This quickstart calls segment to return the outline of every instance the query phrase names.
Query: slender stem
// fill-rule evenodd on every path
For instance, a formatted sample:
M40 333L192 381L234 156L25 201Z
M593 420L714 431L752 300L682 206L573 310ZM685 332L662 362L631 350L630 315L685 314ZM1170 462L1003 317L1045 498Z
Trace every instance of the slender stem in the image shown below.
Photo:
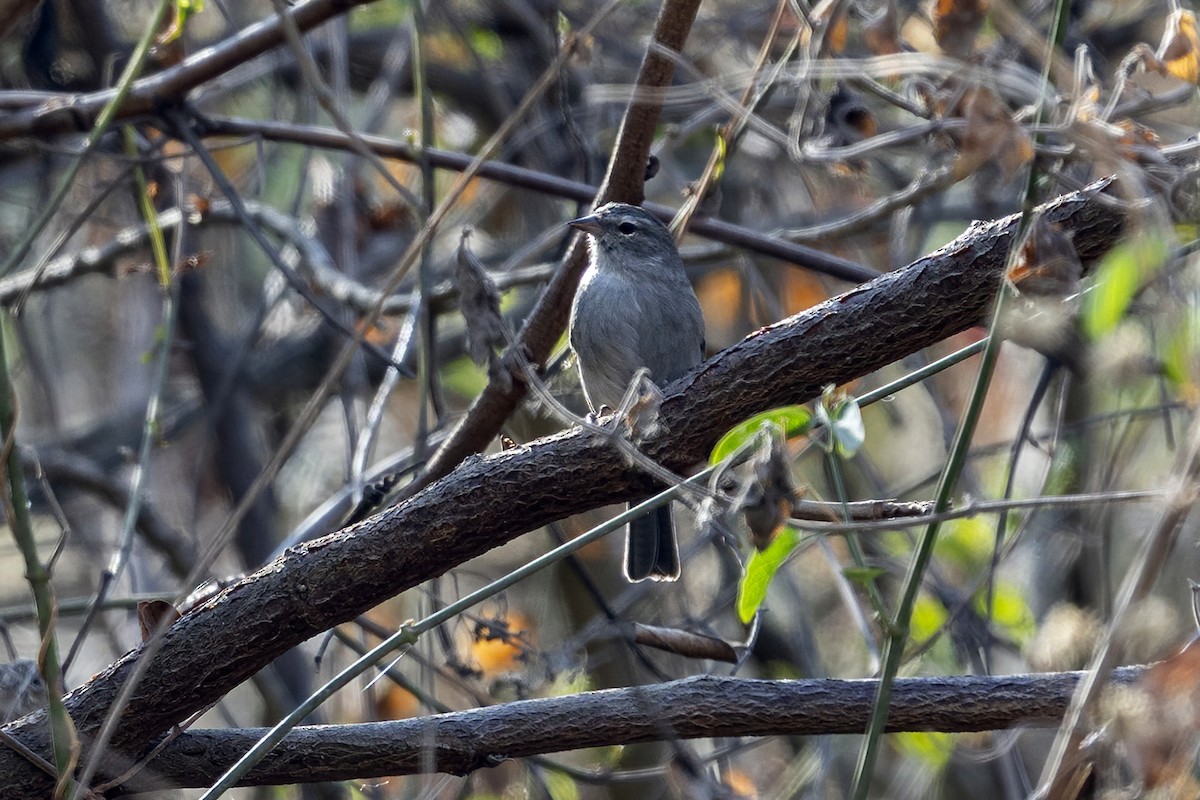
M919 542L904 583L904 591L891 623L884 646L883 667L866 735L856 768L854 800L865 800L887 717L893 684L899 670L910 630L911 619L926 571L932 558L941 523L936 521L927 526ZM948 510L952 493L968 457L970 445L992 377L999 350L999 337L991 336L985 349L967 411L956 433L948 462L939 482L934 502L934 514Z
M850 522L849 501L839 454L827 449L824 454L825 461L835 492L835 496L842 507L842 522ZM886 603L875 580L869 579L863 583L873 611L881 619L886 619L887 613ZM865 569L868 565L858 534L847 532L844 538L847 548L857 569ZM845 576L839 576L839 580L845 580Z
M882 740L893 685L903 659L913 613L926 571L931 561L941 523L936 521L929 524L922 535L905 580L904 590L885 642L882 671L874 705L855 771L853 800L865 800ZM1005 281L1008 268L1000 277L1001 283L980 366L969 404L955 436L948 461L939 481L934 502L934 514L948 510L951 495L969 455L970 446L994 372L1001 341L996 333L1007 292ZM1020 242L1031 221L1032 201L1037 180L1036 164L1030 163L1020 219L1008 255L1009 267L1018 254ZM1065 19L1069 0L1060 0L1056 8L1051 38L1048 42L1041 83L1044 88L1048 86L1053 55L1065 32ZM1039 102L1035 123L1041 124L1045 111L1045 102ZM1044 100L1046 91L1038 95Z
M9 375L4 328L0 325L0 427L3 431L4 507L14 539L25 560L25 576L30 585L36 608L39 633L41 640L38 663L48 693L55 765L59 776L54 797L61 797L75 786L72 777L78 752L78 743L73 722L67 712L62 699L64 689L56 632L57 610L49 572L38 556L20 454L15 438L17 416L16 399Z
M430 247L422 251L418 268L418 282L420 289L418 308L419 347L418 352L418 385L421 396L418 405L418 416L414 447L417 457L424 457L430 424L428 418L431 408L440 419L441 409L437 384L436 351L437 320L430 307L433 283ZM434 145L434 109L426 72L426 21L422 1L413 3L412 69L414 90L418 100L419 116L419 140L418 163L422 176L422 212L428 215L436 205L435 171L425 151Z
M136 160L133 165L133 175L139 209L147 227L151 247L160 286L165 290L171 285L171 271L164 233L158 222L158 217L141 162ZM125 140L126 153L132 158L138 158L136 130L132 126L126 125L122 129Z
M920 382L972 356L984 351L990 340L989 336L960 349L857 398L860 407L865 407L885 398L903 389Z

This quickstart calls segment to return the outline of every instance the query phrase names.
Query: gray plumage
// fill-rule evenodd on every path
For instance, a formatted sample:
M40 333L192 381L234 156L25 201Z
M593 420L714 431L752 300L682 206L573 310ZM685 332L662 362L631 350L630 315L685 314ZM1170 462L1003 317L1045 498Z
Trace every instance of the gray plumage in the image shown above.
M578 363L585 397L594 412L605 406L617 409L638 368L647 367L655 383L662 386L683 375L704 358L704 328L701 310L669 230L655 217L640 207L612 202L569 224L587 232L590 238L590 264L582 279L572 307L569 338ZM625 569L628 580L675 580L679 574L679 556L669 505L633 521L627 534Z

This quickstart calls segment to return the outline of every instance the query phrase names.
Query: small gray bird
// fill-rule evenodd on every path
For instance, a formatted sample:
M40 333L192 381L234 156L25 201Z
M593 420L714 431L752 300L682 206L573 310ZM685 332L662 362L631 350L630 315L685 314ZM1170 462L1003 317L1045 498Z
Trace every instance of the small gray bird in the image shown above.
M637 370L645 366L660 387L681 376L704 358L704 326L700 305L689 282L671 233L658 219L640 207L611 202L568 224L590 234L590 264L583 276L572 307L569 340L578 362L585 398L594 412L605 406L618 408ZM631 522L626 538L625 573L629 581L678 579L680 569L678 549L669 504Z

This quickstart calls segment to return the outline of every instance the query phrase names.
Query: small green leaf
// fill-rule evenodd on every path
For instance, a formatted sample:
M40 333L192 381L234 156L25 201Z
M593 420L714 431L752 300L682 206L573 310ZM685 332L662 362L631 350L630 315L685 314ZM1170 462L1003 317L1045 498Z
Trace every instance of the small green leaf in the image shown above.
M991 618L1006 636L1022 646L1031 639L1036 631L1036 622L1034 614L1021 590L1010 582L997 582L993 593ZM977 612L983 615L986 597L986 592L980 592L976 597L974 603Z
M1045 486L1043 491L1046 496L1063 495L1075 490L1080 484L1080 477L1079 450L1073 439L1069 438L1063 440L1054 452L1045 481Z
M943 626L949 618L948 612L942 603L927 594L921 594L916 602L910 624L910 639L915 644L920 644L935 635Z
M1097 269L1094 285L1085 295L1082 316L1084 330L1092 340L1096 340L1112 331L1124 317L1134 296L1144 281L1148 277L1164 263L1168 255L1167 244L1161 237L1139 236L1122 241L1106 254Z
M471 46L484 61L497 62L502 58L504 53L503 41L495 31L487 28L478 27L471 30L470 37Z
M727 155L727 143L725 138L718 132L716 136L716 141L715 145L718 156L712 178L712 182L714 185L721 180L725 166Z
M842 570L844 577L849 581L863 585L869 585L886 573L886 569L879 567L847 567Z
M935 545L935 555L941 561L969 571L984 568L991 560L995 539L995 522L979 517L968 517L945 522Z
M738 615L743 624L749 624L765 599L769 585L773 577L800 542L800 533L785 525L766 549L753 552L747 564L746 571L738 587L737 608Z
M894 735L893 741L898 751L921 762L934 771L941 771L948 764L955 747L954 737L948 733L933 731L920 731L918 732L902 732Z
M1197 344L1200 340L1200 314L1192 308L1185 311L1182 319L1171 334L1164 337L1160 349L1160 357L1165 375L1175 387L1187 388L1194 382L1193 371L1195 360Z
M735 426L721 438L713 449L710 458L710 464L716 465L757 435L762 423L767 422L775 424L785 438L805 433L811 428L812 414L804 406L787 406L760 413Z
M486 387L488 380L485 370L474 364L469 358L465 356L454 360L442 366L439 373L441 381L446 388L464 398L472 398L478 395Z
M580 796L579 788L574 779L564 773L557 772L553 770L546 770L543 778L549 795L554 800L577 800Z

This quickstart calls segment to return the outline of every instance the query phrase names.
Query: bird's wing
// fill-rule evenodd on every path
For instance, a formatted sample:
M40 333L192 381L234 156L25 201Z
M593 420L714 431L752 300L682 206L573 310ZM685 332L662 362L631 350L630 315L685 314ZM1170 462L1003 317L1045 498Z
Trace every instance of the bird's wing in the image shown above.
M655 285L642 287L639 298L642 313L637 316L638 338L638 352L644 365L648 368L655 383L662 386L680 377L703 359L705 334L702 312L696 297L689 286Z
M638 367L645 363L639 348L639 331L635 321L643 315L635 288L622 277L604 274L587 275L579 288L573 309L570 333L570 343L577 356L585 396L594 411L602 405L617 409ZM574 313L581 303L586 303L592 308L614 309L614 313L601 314L593 313L581 315Z

